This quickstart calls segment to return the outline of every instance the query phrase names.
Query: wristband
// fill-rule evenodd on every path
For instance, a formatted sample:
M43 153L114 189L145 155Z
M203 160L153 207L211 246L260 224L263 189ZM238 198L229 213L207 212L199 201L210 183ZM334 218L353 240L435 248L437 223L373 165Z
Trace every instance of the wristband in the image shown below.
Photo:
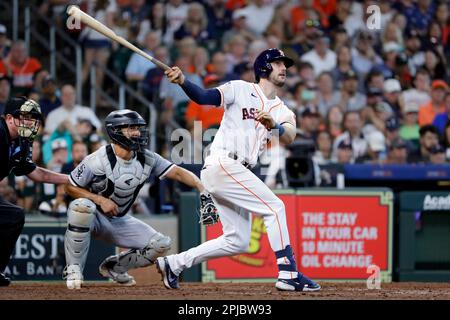
M279 132L278 136L280 137L284 134L285 130L285 128L281 125L277 123L275 127L273 128L272 129L272 130L277 129Z

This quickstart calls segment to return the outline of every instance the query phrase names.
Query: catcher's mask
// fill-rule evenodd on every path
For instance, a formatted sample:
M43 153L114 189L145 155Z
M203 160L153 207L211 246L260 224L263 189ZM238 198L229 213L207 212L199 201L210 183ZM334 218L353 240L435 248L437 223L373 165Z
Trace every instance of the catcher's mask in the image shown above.
M5 115L10 114L14 117L14 123L18 129L18 133L20 137L33 140L38 132L43 119L40 107L38 103L31 99L27 99L23 97L18 98L11 98L6 104L4 113Z
M148 131L146 122L137 112L127 109L114 111L105 118L105 124L107 133L111 140L127 150L137 151L141 151L148 145ZM131 132L135 131L137 129L139 133L134 135L125 134L126 131Z

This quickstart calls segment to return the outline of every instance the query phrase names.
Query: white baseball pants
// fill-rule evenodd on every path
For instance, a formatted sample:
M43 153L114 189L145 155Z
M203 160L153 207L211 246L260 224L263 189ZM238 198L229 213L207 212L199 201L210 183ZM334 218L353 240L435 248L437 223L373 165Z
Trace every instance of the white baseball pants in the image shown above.
M169 265L174 273L178 275L185 269L207 260L214 258L234 255L247 252L250 241L251 231L251 212L263 217L272 250L277 251L284 249L290 243L284 204L259 178L237 161L230 158L225 155L210 155L205 161L205 167L201 172L201 180L207 191L211 193L218 210L223 229L223 235L215 239L210 240L179 254L168 256Z

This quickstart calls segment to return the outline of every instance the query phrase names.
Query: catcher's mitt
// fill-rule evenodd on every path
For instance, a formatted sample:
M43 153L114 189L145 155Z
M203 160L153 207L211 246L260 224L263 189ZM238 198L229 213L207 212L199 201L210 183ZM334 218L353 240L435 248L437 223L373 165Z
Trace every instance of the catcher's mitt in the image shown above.
M210 194L206 192L200 194L200 218L199 223L204 225L207 226L212 225L218 222L219 218L218 211L214 203Z

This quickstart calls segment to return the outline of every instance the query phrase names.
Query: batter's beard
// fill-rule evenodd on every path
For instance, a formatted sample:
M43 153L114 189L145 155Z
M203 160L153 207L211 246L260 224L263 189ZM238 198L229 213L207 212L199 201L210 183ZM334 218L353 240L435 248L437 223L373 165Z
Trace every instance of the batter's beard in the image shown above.
M283 87L286 81L285 79L283 80L277 80L275 77L271 79L271 82L276 86L280 88Z

